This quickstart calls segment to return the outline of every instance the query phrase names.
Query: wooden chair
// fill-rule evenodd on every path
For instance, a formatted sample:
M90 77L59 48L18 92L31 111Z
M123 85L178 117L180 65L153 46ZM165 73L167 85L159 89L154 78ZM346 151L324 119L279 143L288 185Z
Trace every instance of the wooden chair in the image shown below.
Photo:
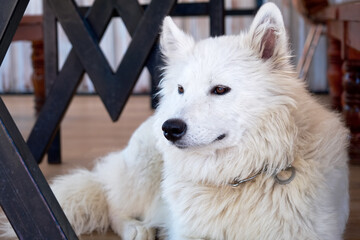
M329 90L332 101L332 108L342 111L345 121L351 132L349 153L350 155L350 162L354 164L360 164L360 13L360 1L356 1L347 3L330 5L325 1L321 0L313 1L294 1L295 5L299 11L310 21L317 24L325 24L327 27L328 49L327 55L328 59L328 65L327 76L329 84Z
M324 8L328 6L327 0L306 1L304 0L293 0L293 4L299 13L304 16L304 17L310 25L310 29L306 39L304 47L303 52L300 58L296 69L299 74L299 77L306 80L309 69L317 46L319 42L320 37L324 30L324 22L319 22L313 19L312 15Z
M34 88L35 101L35 105L36 113L38 114L45 100L45 93L44 70L44 60L43 25L43 20L42 16L24 16L21 21L14 36L12 41L26 40L32 42L32 57L33 73L31 77Z

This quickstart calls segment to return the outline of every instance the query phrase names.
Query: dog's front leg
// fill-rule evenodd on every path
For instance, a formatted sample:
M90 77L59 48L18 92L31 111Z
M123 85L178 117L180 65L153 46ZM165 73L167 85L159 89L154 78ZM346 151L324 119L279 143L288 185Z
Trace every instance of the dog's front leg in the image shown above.
M127 218L115 217L111 217L110 219L111 223L111 227L115 233L119 235L124 240L154 240L155 238L155 232L156 234L155 228L150 227L146 226L142 222L135 219Z

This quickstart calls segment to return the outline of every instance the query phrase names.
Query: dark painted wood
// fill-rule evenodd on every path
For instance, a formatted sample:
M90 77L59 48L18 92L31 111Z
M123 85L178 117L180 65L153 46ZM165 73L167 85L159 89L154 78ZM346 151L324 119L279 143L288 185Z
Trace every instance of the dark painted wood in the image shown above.
M1 64L14 35L17 27L19 24L27 5L30 0L0 0L0 57L0 64Z
M263 3L265 1L261 0L256 0L256 8L259 9Z
M224 20L225 20L224 16L224 1L222 0L210 0L209 5L210 26L210 35L213 36L218 36L223 35L225 31L225 27Z
M44 50L46 54L45 57L45 77L46 81L45 83L46 95L49 95L49 92L56 79L58 71L58 58L59 60L58 51L58 43L57 24L55 15L52 12L49 6L46 1L43 1L43 17L44 39Z
M84 73L82 66L75 53L71 51L69 57L65 62L63 68L64 70L60 72L53 84L36 122L27 141L29 147L37 162L39 163L42 159L57 131L61 122L67 109Z
M106 101L114 95L111 84L114 80L114 74L103 53L99 45L99 39L93 29L87 21L85 21L78 10L74 1L68 0L59 1L53 0L48 0L47 2L64 30L77 56L94 84L95 89L102 99L108 111L113 118L111 102ZM104 12L98 12L98 19L106 19L106 26L110 20L111 15L105 15Z
M45 57L45 80L46 78L45 87L45 91L47 97L51 88L56 78L58 70L58 60L59 58L57 48L58 50L58 41L56 19L55 15L53 14L46 1L43 1L44 20L43 25L44 29L46 29L46 33L44 36L45 42L44 47L44 51L47 53ZM54 164L61 163L61 148L60 129L60 125L59 128L56 132L54 139L49 147L48 154L48 163Z
M32 155L17 128L4 104L0 98L0 150L1 154L0 169L1 188L0 189L0 204L12 224L15 231L20 239L77 239L77 238L47 183Z
M60 126L59 129L57 131L47 152L48 159L48 163L51 164L59 164L63 161L61 161L62 157L61 148L61 135Z
M126 0L115 0L114 4L115 12L118 14L116 15L121 17L131 37L132 36L133 37L137 28L138 25L142 17L143 17L144 11L140 5L136 3ZM98 9L101 11L101 8Z
M0 97L0 179L1 183L0 194L0 204L5 213L12 224L16 233L20 239L77 239L77 238L65 216L56 200L39 168L10 115L3 102ZM0 31L0 63L1 63L27 5L28 1L1 1L0 16L1 20Z
M116 76L119 80L115 87L119 90L121 90L123 94L118 94L115 103L117 111L116 113L117 118L119 117L127 100L130 95L135 84L157 39L164 17L169 14L176 2L175 0L169 0L165 2L160 0L153 0L146 11L137 28L132 40L116 73ZM132 69L132 72L127 70Z
M150 52L159 31L164 16L168 15L175 1L167 1L160 4L156 1L152 1L140 23L138 28L116 73L114 74L99 46L98 41L95 36L96 35L88 25L87 21L83 21L74 3L70 1L49 1L49 4L55 13L74 48L80 60L93 82L98 94L100 95L113 121L117 120L130 93L141 71ZM101 15L97 18L102 18L107 16ZM127 70L132 69L132 71Z
M255 15L259 8L253 8L249 9L239 9L229 10L225 10L225 16L248 16Z
M144 15L145 21L137 27L142 30L136 30L135 24L127 26L131 35L133 33L133 40L129 47L130 51L128 50L123 59L116 76L110 76L108 72L109 79L103 77L96 82L92 79L97 90L103 101L107 101L108 105L114 104L117 112L113 116L116 120L120 114L123 107L147 59L150 53L149 61L156 58L156 50L151 51L157 36L163 17L168 14L172 6L168 5L168 10L162 8L163 14L156 6L159 2L154 1L154 7L149 9L149 13ZM40 162L49 146L49 142L53 139L55 133L64 115L74 93L84 72L84 67L74 48L70 53L63 67L56 77L56 78L43 108L27 142L37 161ZM113 7L110 0L107 5L102 1L97 0L85 18L94 31L94 35L98 37L97 42L99 41L112 15ZM135 22L139 23L142 15L141 8L131 5L137 2L131 1L117 0L116 3L124 9L125 13L127 9L132 9L136 14L123 16L124 23ZM98 90L97 85L101 85L104 89L104 83L107 90L112 89L102 94ZM121 72L127 72L129 68L135 70L130 75L122 74ZM99 18L99 12L110 18ZM152 21L152 14L157 15L156 21ZM146 36L150 33L154 34L152 38ZM134 63L134 66L129 66L127 62ZM83 61L90 61L91 59L83 59ZM140 50L144 51L141 53L135 53ZM175 0L171 2L167 4L174 4ZM115 75L112 71L110 75ZM118 7L115 9L119 11ZM138 19L133 18L138 17Z
M177 4L171 12L170 15L173 16L177 16L181 17L188 16L208 16L209 14L209 4L206 2L201 2L199 3L187 3Z
M209 6L208 2L200 2L198 3L184 3L176 4L173 9L170 13L169 15L175 17L192 17L209 16ZM256 2L257 7L253 8L231 9L225 9L224 11L224 15L227 16L239 16L254 15L260 7L262 2L261 0ZM82 15L88 11L89 7L79 7L79 11L80 11ZM148 6L149 5L145 4L140 6L144 10L146 10ZM117 17L122 16L118 14L117 13L117 12L114 12L112 16ZM261 4L257 6L258 2L260 2Z
M156 109L160 99L159 98L158 94L157 94L160 89L158 88L160 81L162 77L162 69L165 64L160 52L160 51L159 41L155 46L151 55L153 57L153 61L154 65L153 70L151 82L151 105L152 109Z
M48 4L48 1L44 1L44 25L45 37L44 41L45 47L46 68L47 94L47 99L27 141L27 143L33 154L37 162L40 163L45 153L50 146L50 144L56 135L61 121L82 78L85 72L83 67L74 50L72 48L60 72L58 69L57 36L57 23L56 18ZM100 39L105 31L106 27L110 20L109 18L100 18L95 21L99 8L105 14L110 15L113 11L113 6L110 4L99 4L102 3L111 3L111 1L102 2L98 0L94 4L91 10L87 14L86 19L90 22L91 18L95 24L91 25Z

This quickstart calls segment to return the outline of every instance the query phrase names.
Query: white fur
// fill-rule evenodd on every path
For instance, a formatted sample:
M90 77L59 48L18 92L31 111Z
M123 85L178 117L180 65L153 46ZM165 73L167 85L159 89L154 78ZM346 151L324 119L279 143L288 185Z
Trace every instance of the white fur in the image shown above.
M99 160L92 171L84 170L76 170L69 174L55 178L52 182L51 187L56 197L73 227L77 235L96 231L100 233L106 232L110 228L124 239L144 240L149 239L154 239L154 226L161 226L164 213L160 195L160 186L162 166L163 162L161 156L155 147L155 142L153 136L153 118L149 118L134 133L125 149L121 151L112 153ZM1 214L0 239L11 239L16 237L5 217Z
M310 96L301 80L297 78L289 61L290 57L285 29L280 11L274 4L268 3L260 9L249 31L238 35L211 38L196 42L178 28L168 16L164 21L161 45L166 64L160 91L161 100L156 113L135 132L128 145L123 151L111 154L101 160L91 172L83 170L56 179L51 186L77 234L94 231L106 231L109 226L124 239L154 239L154 227L164 227L167 240L196 239L341 239L347 220L349 208L348 204L347 131L336 114L329 112ZM174 144L164 138L161 128L164 121L177 117L187 124L186 134ZM290 164L296 168L296 175L293 181L285 186L275 182L273 175L281 172ZM267 170L251 181L234 188L228 184L236 177L245 178L265 169ZM210 92L215 86L226 86L231 89L226 95L215 95ZM180 84L185 91L181 94L177 91ZM217 140L224 133L226 138Z

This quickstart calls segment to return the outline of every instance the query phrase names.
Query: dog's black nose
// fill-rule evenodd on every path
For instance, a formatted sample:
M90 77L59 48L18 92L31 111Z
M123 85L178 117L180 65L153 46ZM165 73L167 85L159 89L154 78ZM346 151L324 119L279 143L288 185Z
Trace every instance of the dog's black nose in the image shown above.
M169 119L163 123L162 128L164 135L168 140L174 142L180 139L186 133L187 127L186 123L183 120L179 119Z

